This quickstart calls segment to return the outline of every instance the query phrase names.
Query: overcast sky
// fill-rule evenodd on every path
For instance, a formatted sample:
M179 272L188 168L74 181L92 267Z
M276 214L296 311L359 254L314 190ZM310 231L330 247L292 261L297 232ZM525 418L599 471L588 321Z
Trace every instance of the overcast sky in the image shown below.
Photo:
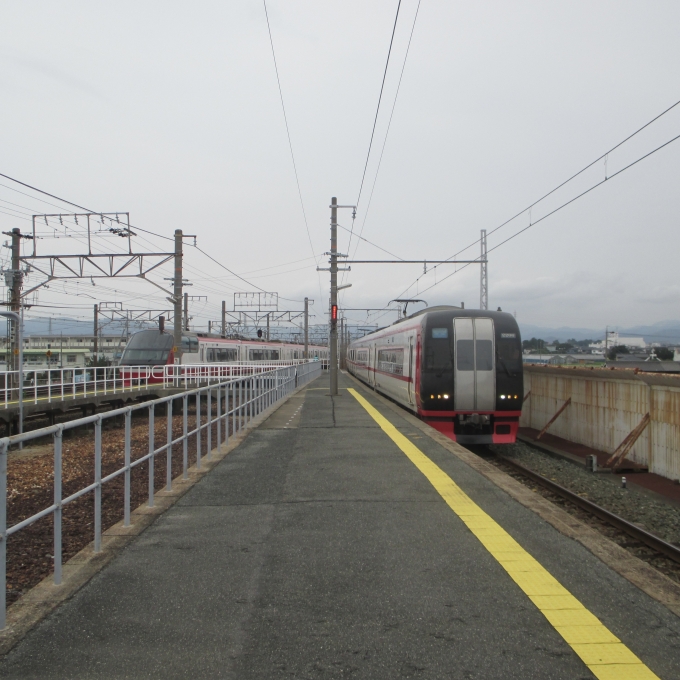
M314 271L329 247L329 203L332 195L345 205L357 201L398 0L268 0L269 16L309 234L301 211L262 0L124 2L23 2L0 4L0 172L97 211L130 211L132 224L169 237L177 227L198 237L198 246L255 285L289 299L280 307L299 309L303 296L315 299L316 324L324 321L328 300L328 274ZM677 1L465 2L422 0L377 180L376 172L419 0L402 0L386 84L355 227L363 236L402 259L445 259L512 217L680 99L680 5ZM515 312L519 321L546 326L624 326L680 318L678 276L680 139L489 254L489 306ZM342 297L346 307L380 307L402 294L440 304L479 305L479 265L474 265L425 291L455 269L449 264L423 275L423 265L356 265L346 279L354 285ZM93 301L121 300L132 306L163 306L163 293L148 283L120 280L51 285L38 300L64 309L34 308L32 312L89 316ZM188 245L186 262L192 295L209 297L192 304L195 325L219 318L220 301L249 288ZM680 133L680 105L607 158L609 176ZM602 160L584 175L489 237L489 249L605 177ZM28 214L70 210L40 202L36 193L1 179L0 227L29 229ZM79 252L81 241L42 238L40 252ZM136 243L138 249L166 250L172 242L154 238ZM380 259L388 255L361 241L357 255ZM101 252L122 242L113 237L96 242ZM351 229L351 211L342 210L339 224ZM340 229L340 251L347 252L349 235ZM167 267L154 276L159 284L173 272ZM477 257L478 243L460 257ZM367 314L352 312L349 318L364 322Z

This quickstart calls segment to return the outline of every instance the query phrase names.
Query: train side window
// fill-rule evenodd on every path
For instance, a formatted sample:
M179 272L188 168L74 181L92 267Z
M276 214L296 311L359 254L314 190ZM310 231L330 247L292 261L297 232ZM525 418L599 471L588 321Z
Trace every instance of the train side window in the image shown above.
M493 370L493 349L491 340L476 340L476 370L481 371L489 371Z
M456 353L457 371L470 371L474 370L474 340L458 340L456 343Z
M212 360L217 361L222 363L236 360L236 350L234 349L219 348L213 350L215 358Z
M199 351L198 344L198 339L194 337L182 337L182 351L185 353L196 353Z

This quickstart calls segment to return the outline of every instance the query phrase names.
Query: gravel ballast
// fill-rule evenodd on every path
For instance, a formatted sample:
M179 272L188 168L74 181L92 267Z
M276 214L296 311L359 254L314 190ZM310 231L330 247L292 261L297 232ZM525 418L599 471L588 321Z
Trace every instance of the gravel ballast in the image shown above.
M503 466L503 457L512 460L642 528L675 545L680 546L680 506L656 496L653 492L630 485L625 488L621 487L621 477L626 476L629 481L635 475L626 475L606 473L593 473L574 463L551 455L522 442L518 442L512 445L490 446L486 451L496 455L490 457L490 461L575 516L593 526L620 545L629 550L675 580L680 582L680 565L658 554L621 531L594 517L584 510L517 473L509 466Z

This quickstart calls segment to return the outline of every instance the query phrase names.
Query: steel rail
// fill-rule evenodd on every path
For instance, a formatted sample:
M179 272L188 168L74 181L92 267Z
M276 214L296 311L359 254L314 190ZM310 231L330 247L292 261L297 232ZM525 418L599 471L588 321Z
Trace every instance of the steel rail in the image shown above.
M641 528L617 515L569 490L526 467L502 455L494 454L498 458L523 475L547 489L571 502L602 520L619 529L653 549L680 564L680 548Z

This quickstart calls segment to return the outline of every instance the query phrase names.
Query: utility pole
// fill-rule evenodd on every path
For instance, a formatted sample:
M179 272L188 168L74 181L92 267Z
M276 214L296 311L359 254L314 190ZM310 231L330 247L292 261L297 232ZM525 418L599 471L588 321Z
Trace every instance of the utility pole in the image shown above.
M184 327L185 331L189 331L189 326L188 303L188 293L184 293Z
M482 228L480 241L481 249L480 258L481 262L480 269L480 310L488 310L488 288L487 265L487 230Z
M98 308L98 304L94 304L94 350L93 350L95 365L97 360L98 352L98 313L99 309Z
M222 301L222 305L221 328L221 336L222 338L226 337L226 301Z
M337 284L337 271L351 271L350 267L338 269L338 256L347 257L347 255L340 255L337 250L337 208L353 208L353 218L356 217L356 206L338 206L336 197L331 197L331 251L325 255L330 255L330 269L316 267L318 271L330 271L331 286L330 295L330 336L329 340L330 354L330 396L337 396L338 392L338 343L337 320L338 307L337 302L337 294L339 289ZM352 284L344 284L340 289L347 288Z
M331 315L330 342L330 392L331 396L338 396L338 377L337 373L338 367L337 326L337 275L338 271L337 260L337 198L332 196L331 205L331 236L330 269L331 289L330 293Z
M182 347L182 310L183 266L183 233L181 229L176 229L175 234L174 273L173 290L174 314L174 333L175 359L177 363L181 363Z
M608 359L608 336L609 338L608 326L606 326L605 339L605 360Z
M13 228L11 234L12 239L11 248L11 258L12 280L10 294L10 310L19 315L21 304L22 273L20 269L20 252L21 232L19 228ZM19 345L19 327L20 321L16 320L12 317L12 324L11 343L10 347L12 359L11 370L15 371L19 371L19 354L22 349Z
M303 358L308 360L308 310L309 300L306 296L304 299L304 351Z
M267 319L266 332L266 339L268 343L270 339L270 315L268 312L266 318Z

